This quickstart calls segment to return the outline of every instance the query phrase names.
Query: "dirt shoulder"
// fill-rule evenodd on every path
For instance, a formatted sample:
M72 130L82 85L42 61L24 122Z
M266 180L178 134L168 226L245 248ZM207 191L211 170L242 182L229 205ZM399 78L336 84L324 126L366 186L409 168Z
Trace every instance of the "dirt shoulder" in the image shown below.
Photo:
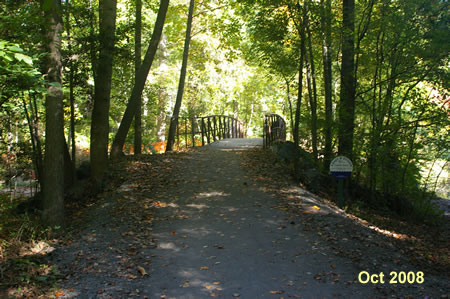
M275 153L268 151L252 150L242 154L243 167L259 181L263 182L267 191L273 194L281 200L280 208L298 216L301 221L310 229L316 232L338 255L348 258L363 271L367 271L371 273L380 273L422 271L427 278L423 285L397 284L377 284L377 289L385 296L407 296L420 297L429 296L447 298L450 290L446 284L450 277L450 223L444 223L439 227L430 226L406 221L394 215L383 215L378 211L365 209L360 211L359 217L345 212L337 207L334 203L326 198L327 194L323 193L320 197L309 192L293 182L291 175L286 170L286 165L278 160Z

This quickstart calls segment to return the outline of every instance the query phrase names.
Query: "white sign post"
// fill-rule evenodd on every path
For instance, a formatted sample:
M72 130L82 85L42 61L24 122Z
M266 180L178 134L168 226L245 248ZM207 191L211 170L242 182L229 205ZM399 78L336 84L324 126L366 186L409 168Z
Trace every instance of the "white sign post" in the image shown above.
M330 169L331 175L337 178L338 180L338 204L341 209L343 206L344 201L343 194L343 185L344 179L348 178L350 176L353 169L353 165L351 161L351 160L344 156L339 156L332 160L330 164Z

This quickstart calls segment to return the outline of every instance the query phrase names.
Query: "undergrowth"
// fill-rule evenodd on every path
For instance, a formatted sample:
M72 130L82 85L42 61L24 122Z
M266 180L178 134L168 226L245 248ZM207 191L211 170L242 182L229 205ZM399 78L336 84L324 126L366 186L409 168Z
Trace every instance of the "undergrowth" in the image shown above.
M26 200L25 198L16 198L12 202L8 194L0 194L0 298L17 297L27 297L29 298L48 297L48 292L55 286L58 279L58 273L56 269L46 261L45 255L53 249L57 242L53 237L59 229L58 227L51 228L42 226L39 221L39 215L30 213L18 213L17 206Z

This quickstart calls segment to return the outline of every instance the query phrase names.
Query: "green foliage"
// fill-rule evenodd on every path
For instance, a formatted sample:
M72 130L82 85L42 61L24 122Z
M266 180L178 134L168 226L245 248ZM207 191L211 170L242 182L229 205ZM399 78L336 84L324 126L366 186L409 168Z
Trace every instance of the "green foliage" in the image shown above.
M389 200L375 201L378 193L406 198L405 209L411 206L422 214L428 213L426 194L433 191L440 181L440 168L449 158L449 87L448 54L450 49L448 4L444 1L400 0L396 1L356 1L357 95L354 152L355 180L369 191L365 204L389 205ZM204 1L197 3L183 104L180 116L198 116L212 114L226 114L235 116L245 122L249 135L260 136L262 132L262 115L271 112L283 115L290 127L289 98L296 98L299 57L299 15L305 2L265 0ZM1 152L15 151L18 160L10 167L30 164L32 149L24 109L24 102L29 112L34 111L38 129L43 132L45 119L43 104L46 86L40 71L46 56L42 51L41 8L45 10L53 1L44 1L42 8L37 1L5 1L0 4L0 145ZM70 25L70 44L67 30L63 34L65 117L69 120L69 71L73 72L73 87L75 102L75 128L79 147L90 148L80 140L89 140L94 83L97 76L94 72L98 56L98 1L70 0L70 7L63 1L65 29ZM143 94L143 139L145 147L163 139L177 90L187 15L187 2L177 0L170 3L162 40ZM117 129L134 83L134 1L118 1L116 54L114 62L110 116L111 139ZM323 85L322 50L324 32L320 23L322 7L320 1L308 1L312 48L318 89L318 145L320 158L324 150L325 110ZM333 90L340 89L341 1L333 0L331 41ZM149 43L159 1L143 1L143 49ZM302 146L308 151L312 145L310 104L304 104L301 113L300 133ZM336 130L340 119L334 119L333 140L336 145ZM334 112L338 109L339 100L336 93L333 98ZM127 143L132 144L133 133L128 135ZM308 96L306 88L302 92L304 99ZM3 175L7 168L3 163Z
M34 89L42 92L42 84L41 75L33 63L33 57L27 55L20 45L2 40L0 40L0 100L2 104L10 98L17 94L19 91ZM34 57L35 61L39 57Z
M429 178L422 183L424 168L435 161L448 160L448 152L442 142L447 139L450 126L448 115L448 70L449 36L443 32L448 29L448 3L418 0L406 1L378 2L364 1L356 3L357 97L354 153L355 179L360 184L367 187L372 195L365 198L368 204L388 205L388 201L373 201L379 191L386 196L409 198L400 202L399 210L411 208L420 215L425 215L429 209L425 208L429 199L422 199L423 190L434 190ZM250 1L243 0L236 3L239 13L245 22L245 53L248 60L267 69L285 82L296 72L296 61L299 55L298 18L298 7L288 1ZM319 24L321 9L319 2L309 1L312 36L312 45L316 66L321 64L321 46L324 33ZM301 111L300 134L306 147L311 145L309 111ZM339 1L332 1L333 16L332 29L339 29L341 19ZM324 130L324 92L319 89L318 124ZM337 46L341 44L341 35L334 31L332 37L333 52L338 51ZM340 78L340 66L338 60L333 62L333 78ZM323 81L322 67L316 67L319 82ZM319 146L323 146L324 140L319 136ZM340 82L335 82L337 88ZM423 216L428 219L433 216Z

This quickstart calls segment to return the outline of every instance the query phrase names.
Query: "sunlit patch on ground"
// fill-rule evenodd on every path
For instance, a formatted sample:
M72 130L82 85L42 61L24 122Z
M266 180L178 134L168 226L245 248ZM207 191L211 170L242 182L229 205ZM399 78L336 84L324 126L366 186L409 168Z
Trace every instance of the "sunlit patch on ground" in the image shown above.
M180 236L186 238L191 237L195 237L200 238L210 234L220 233L220 231L214 231L210 229L203 227L198 227L194 229L183 229L178 232L182 235Z
M197 198L208 198L216 196L230 196L230 194L222 192L214 191L210 192L202 192L197 194L196 197Z
M194 208L199 209L199 210L208 208L210 206L203 204L188 204L187 207L191 207Z
M362 225L374 231L383 235L397 239L404 240L418 240L416 237L403 234L397 232L384 229L374 225L372 225L367 221L353 215L349 214L348 217L356 221Z
M175 252L177 252L181 250L172 242L161 242L160 244L159 242L158 248L162 249L171 250Z
M408 235L396 233L388 230L384 230L378 227L374 226L367 226L371 229L375 231L384 235L398 239L407 240L417 240L416 238L408 236Z
M32 244L30 244L30 247L23 247L21 253L22 256L39 254L40 255L44 255L54 251L55 248L48 243L48 242L43 241L40 241L36 242L32 242Z

